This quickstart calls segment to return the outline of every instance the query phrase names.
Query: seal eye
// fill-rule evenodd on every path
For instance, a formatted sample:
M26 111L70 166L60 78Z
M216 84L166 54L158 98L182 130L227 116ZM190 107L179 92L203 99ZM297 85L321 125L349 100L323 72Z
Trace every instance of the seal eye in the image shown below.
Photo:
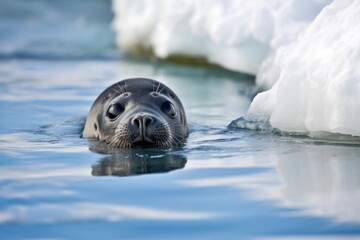
M117 103L116 103L112 105L111 105L108 110L107 113L107 117L112 120L114 119L122 113L123 113L125 109L124 108L121 104Z
M175 107L174 106L171 102L167 101L168 102L163 103L161 107L161 110L170 117L173 118L175 117L176 113Z

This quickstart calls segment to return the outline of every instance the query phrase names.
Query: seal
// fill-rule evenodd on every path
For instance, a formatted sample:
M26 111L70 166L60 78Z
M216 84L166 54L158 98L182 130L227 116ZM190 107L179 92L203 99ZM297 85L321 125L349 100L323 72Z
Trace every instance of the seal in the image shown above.
M122 148L145 147L170 148L183 145L189 134L187 121L184 109L180 100L172 90L160 82L151 79L143 78L132 78L123 80L112 85L103 91L94 102L88 114L82 136L88 139L98 140L108 148Z

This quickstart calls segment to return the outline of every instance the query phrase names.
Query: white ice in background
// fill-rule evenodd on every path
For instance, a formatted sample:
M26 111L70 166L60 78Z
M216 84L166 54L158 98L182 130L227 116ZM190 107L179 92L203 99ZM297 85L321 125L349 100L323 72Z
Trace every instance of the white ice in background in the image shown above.
M254 100L249 110L247 118L269 118L272 126L286 132L307 132L314 133L322 131L360 136L360 4L360 0L337 0L324 9L298 39L291 45L282 50L281 58L279 58L280 76L274 87L269 91L259 94Z
M218 64L228 69L257 75L261 66L268 56L272 58L276 55L276 50L280 47L292 42L299 34L331 0L290 0L286 1L280 0L255 0L251 1L241 0L138 0L113 0L113 7L115 14L114 27L117 33L117 42L121 49L130 50L135 46L141 46L145 48L151 48L157 57L166 58L172 55L181 55L206 58L211 63Z
M113 0L113 7L115 14L114 27L117 33L117 42L120 48L130 51L135 45L152 49L159 58L166 58L172 55L180 55L202 57L225 68L256 75L256 81L259 86L270 90L260 94L255 98L245 118L252 121L269 120L271 126L285 132L309 133L314 134L322 131L360 136L360 0L306 0L302 1L262 0L247 1L241 0L144 0L140 1L126 0Z

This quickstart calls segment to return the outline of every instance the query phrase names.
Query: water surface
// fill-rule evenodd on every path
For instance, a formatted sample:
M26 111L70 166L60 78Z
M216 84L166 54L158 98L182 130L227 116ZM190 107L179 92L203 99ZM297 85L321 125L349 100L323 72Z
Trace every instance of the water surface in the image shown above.
M227 130L228 123L245 112L250 104L250 94L254 89L254 80L245 75L229 73L216 69L197 68L159 63L155 64L123 59L119 61L70 61L14 60L2 61L0 65L1 84L0 105L1 116L0 125L0 234L2 239L25 239L44 238L77 239L81 238L98 239L117 239L121 238L154 239L184 238L229 239L276 237L282 236L287 239L299 236L311 239L315 237L360 237L360 190L359 163L360 149L357 145L322 144L274 134L247 130ZM85 117L93 101L102 90L117 80L140 75L160 80L175 90L183 102L190 122L191 133L185 148L176 150L125 150L113 153L99 153L90 149L91 143L80 137Z

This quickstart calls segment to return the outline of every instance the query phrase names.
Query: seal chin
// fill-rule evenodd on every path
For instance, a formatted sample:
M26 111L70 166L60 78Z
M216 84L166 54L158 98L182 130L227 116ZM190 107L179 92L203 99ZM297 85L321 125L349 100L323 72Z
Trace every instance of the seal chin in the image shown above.
M157 145L155 141L151 138L145 135L146 134L141 134L133 140L132 141L131 145L134 147L156 147Z
M143 140L138 140L140 141L133 141L131 145L136 148L138 147L139 148L154 148L158 146L155 142L151 142Z

